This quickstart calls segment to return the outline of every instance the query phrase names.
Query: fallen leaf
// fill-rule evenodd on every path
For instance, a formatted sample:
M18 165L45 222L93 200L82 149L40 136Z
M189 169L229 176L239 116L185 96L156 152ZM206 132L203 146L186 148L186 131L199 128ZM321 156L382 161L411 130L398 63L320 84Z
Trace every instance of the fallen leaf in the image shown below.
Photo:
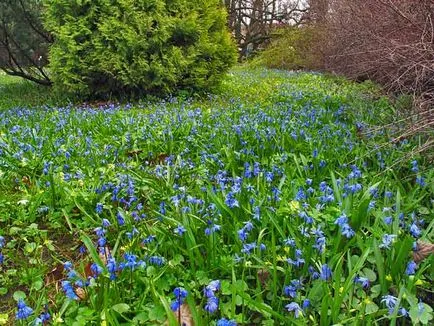
M194 326L194 322L193 320L191 311L188 305L184 303L181 306L177 311L173 312L173 313L175 317L178 321L179 325L186 326ZM164 325L169 325L169 321L166 321Z
M429 256L430 254L434 253L434 244L418 241L417 243L417 247L415 251L413 251L413 260L417 263L419 263Z

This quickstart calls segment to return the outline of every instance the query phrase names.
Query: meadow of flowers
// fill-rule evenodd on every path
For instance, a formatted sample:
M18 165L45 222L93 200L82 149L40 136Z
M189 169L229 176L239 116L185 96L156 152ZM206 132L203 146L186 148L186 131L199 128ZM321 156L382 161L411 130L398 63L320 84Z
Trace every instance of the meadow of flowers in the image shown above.
M288 325L350 325L429 324L432 317L433 256L420 255L421 247L433 241L434 229L433 214L434 172L414 149L418 140L407 139L391 142L393 128L381 127L394 119L395 109L370 85L358 85L317 74L238 69L233 71L223 86L221 94L197 99L174 98L132 105L109 104L99 107L16 108L0 111L0 324L135 325Z

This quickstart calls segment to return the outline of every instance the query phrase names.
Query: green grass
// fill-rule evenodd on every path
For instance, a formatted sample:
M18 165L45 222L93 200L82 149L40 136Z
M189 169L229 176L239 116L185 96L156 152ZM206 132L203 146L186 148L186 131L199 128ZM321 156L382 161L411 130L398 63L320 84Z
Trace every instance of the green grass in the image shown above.
M0 71L0 110L16 107L35 107L47 105L54 105L61 102L65 103L66 101L58 96L54 95L49 87L41 86L21 78L7 75Z
M42 312L49 311L54 325L61 320L68 325L105 324L109 325L178 323L178 312L172 313L170 306L182 301L196 325L216 325L223 317L242 325L329 325L333 324L388 325L392 323L428 323L432 315L430 282L434 273L432 256L424 260L412 271L412 245L418 239L431 243L434 235L433 212L434 174L422 157L413 153L418 140L408 140L391 145L389 130L377 127L393 120L396 109L370 84L357 84L338 78L311 73L296 73L239 67L233 70L222 86L220 93L198 98L173 98L141 102L123 106L109 105L97 108L21 108L14 105L0 113L0 235L4 237L4 263L0 265L0 321L15 322L17 300L22 299L35 311L22 323L33 322ZM411 313L406 317L401 307Z

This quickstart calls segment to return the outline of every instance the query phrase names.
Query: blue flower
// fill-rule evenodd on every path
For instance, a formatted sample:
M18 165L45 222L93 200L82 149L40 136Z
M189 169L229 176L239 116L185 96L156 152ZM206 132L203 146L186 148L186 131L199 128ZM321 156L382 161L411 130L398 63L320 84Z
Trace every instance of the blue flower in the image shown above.
M174 233L180 236L182 236L186 231L186 230L182 225L178 225L174 230Z
M105 228L109 227L111 225L110 221L104 218L102 221L102 226Z
M301 315L303 315L303 312L298 303L294 302L291 302L291 303L285 306L285 307L289 312L293 311L296 318L297 318Z
M303 310L305 310L309 308L311 303L309 299L304 299L302 305Z
M355 234L354 230L351 228L349 224L344 224L342 228L342 232L341 230L342 236L343 234L346 238L350 238L354 236Z
M386 295L382 297L381 303L385 303L386 306L389 310L390 315L393 312L398 301L399 300L395 297L391 295Z
M417 176L415 182L416 180L416 183L422 187L426 186L425 178L421 176Z
M332 276L332 272L330 268L329 268L327 264L323 264L321 268L320 277L323 280L330 280Z
M415 222L413 222L410 227L410 231L409 229L411 235L416 238L420 237L421 233L421 231Z
M356 284L360 284L364 289L366 289L370 287L370 280L368 278L356 276L354 279L354 281Z
M101 203L97 203L96 205L96 209L95 209L97 214L101 214L103 211L103 204Z
M23 300L24 299L20 299L18 302L17 307L18 309L15 316L17 320L22 320L26 319L32 315L33 311L33 309L27 306Z
M226 318L221 318L223 319L218 320L216 326L237 326L237 323L235 321L231 320L227 320Z
M171 304L171 307L172 311L177 311L184 302L188 294L187 290L181 287L178 287L174 289L173 294L174 294L176 298L175 299Z
M0 249L4 247L5 243L5 238L2 236L0 236Z
M0 251L0 265L4 263L4 256Z
M213 296L214 297L209 297L206 304L204 308L207 312L212 313L214 313L218 308L219 299L218 298Z
M166 213L166 205L164 201L160 203L160 207L159 211L161 215L165 215Z
M153 265L160 266L164 265L165 261L164 257L158 256L152 256L150 257L149 258L149 263Z
M70 299L74 300L78 300L79 298L76 294L70 281L65 280L60 284L62 284L62 288L65 293L66 296Z
M220 290L221 284L220 280L213 280L205 287L204 292L205 296L209 298L215 296L215 292L219 290Z
M386 225L390 225L393 221L392 216L385 216L383 220Z
M126 223L125 222L124 218L121 212L118 212L116 216L117 218L118 223L121 227L122 226Z
M382 239L382 243L379 245L379 249L380 248L390 249L390 247L393 242L397 236L398 235L392 234L384 234Z
M289 286L285 286L283 291L284 293L284 295L289 296L293 298L295 298L297 294L297 291L302 288L302 284L301 284L300 280L294 279L296 280L292 280L290 285Z
M244 244L243 246L243 250L242 248L241 252L249 255L250 254L252 253L250 252L256 248L256 242L251 242L253 243Z
M337 218L334 223L335 224L336 224L341 227L345 224L349 223L348 222L348 219L346 215L344 214L343 214Z
M417 173L419 170L418 166L418 162L415 160L414 159L411 163L412 166L411 171Z
M116 279L116 273L118 269L117 266L115 258L111 257L110 257L107 262L107 270L109 271L110 275L110 280L112 280Z
M237 201L234 197L234 193L233 192L229 192L226 197L225 202L226 205L230 208L239 207L239 206L238 199Z
M416 265L415 261L411 260L407 265L405 274L406 273L408 275L414 275L417 268L417 263Z

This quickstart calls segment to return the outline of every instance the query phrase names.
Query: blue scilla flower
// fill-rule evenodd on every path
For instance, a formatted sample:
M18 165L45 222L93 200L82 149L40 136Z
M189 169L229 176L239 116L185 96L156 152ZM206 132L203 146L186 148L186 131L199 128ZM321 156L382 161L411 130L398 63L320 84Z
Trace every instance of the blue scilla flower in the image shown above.
M177 311L184 302L188 294L187 290L181 287L178 287L174 289L173 293L175 296L175 300L171 303L171 307L172 311Z
M122 213L118 211L116 216L118 224L120 225L118 226L123 226L125 224L125 220L123 215Z
M362 277L361 277L357 275L354 279L354 283L359 284L365 289L368 289L370 286L370 280L368 278Z
M381 303L385 303L386 306L389 310L390 315L393 312L398 301L398 298L395 297L391 295L384 295L386 296L382 296L382 298Z
M217 311L218 309L219 300L217 297L213 296L212 296L207 299L207 302L204 308L208 313L213 313Z
M4 247L5 243L5 238L2 236L0 236L0 249Z
M309 299L304 299L302 303L302 308L303 310L307 310L310 307L311 303Z
M382 243L378 246L381 248L388 249L390 249L391 244L393 243L397 236L398 235L392 234L384 234L382 239Z
M415 182L420 186L423 187L427 186L426 185L425 178L422 176L416 176Z
M65 280L61 282L62 288L64 292L67 297L68 298L74 300L78 300L79 298L76 294L73 288L73 286L70 281Z
M152 256L150 257L149 258L149 263L153 265L160 266L164 265L165 262L165 258L161 256Z
M43 325L47 324L51 317L51 316L47 311L42 313L35 319L34 324L35 325Z
M409 231L412 236L416 238L420 237L421 233L421 231L417 224L414 221L410 226Z
M227 318L220 318L222 319L218 320L216 326L237 326L237 323L235 321L226 319Z
M239 207L239 205L238 200L234 198L234 194L233 192L229 192L226 196L225 203L229 208Z
M348 239L354 236L355 235L355 231L353 230L349 224L344 224L342 227L341 233Z
M320 276L321 279L326 281L331 279L332 277L332 272L328 265L327 264L323 264L321 267Z
M296 246L296 244L295 239L291 238L286 238L288 239L284 239L283 244L286 246L295 248Z
M253 174L255 177L258 176L261 171L260 167L260 163L258 162L254 162L253 170Z
M407 265L405 274L406 273L408 275L414 275L417 268L417 265L415 261L411 260Z
M142 242L142 243L146 245L147 244L149 244L155 241L156 240L156 236L154 235L149 235L149 236L143 239Z
M311 275L312 279L316 280L317 279L321 276L320 275L313 266L309 266L308 269L309 274Z
M94 277L98 277L103 271L103 268L97 264L96 263L92 263L90 268Z
M252 170L249 163L247 162L245 162L244 167L244 177L247 178L251 178L253 175Z
M387 216L383 218L383 220L386 225L390 225L393 221L393 220L392 216Z
M285 296L289 296L290 297L295 298L297 294L297 291L302 288L302 284L301 284L300 280L296 279L290 282L291 284L287 286L285 286L283 292Z
M110 226L111 225L110 221L104 218L102 221L102 224L103 228L106 228Z
M215 232L216 232L221 230L221 226L216 224L212 224L211 226L205 229L205 234L208 236L214 233Z
M97 214L101 214L103 211L103 204L101 203L97 203L96 206L95 210Z
M295 200L298 201L302 201L306 200L306 195L302 187L301 186L298 190L297 195L296 193Z
M116 279L116 273L118 269L115 258L111 257L107 260L107 270L109 271L110 275L110 280L112 280Z
M303 312L301 308L298 303L294 302L290 302L292 303L286 305L285 308L290 312L294 312L294 314L295 318L299 318L300 314L302 317L303 313Z
M255 206L253 209L253 219L256 220L260 220L260 208L259 206Z
M179 225L174 229L174 233L180 236L182 236L186 231L185 227L181 226L183 225Z
M27 306L23 299L20 299L17 304L17 307L18 309L15 316L17 320L22 320L26 319L32 315L33 311L33 309Z
M4 254L3 256L2 252L0 252L0 264L1 266L4 262Z
M241 252L245 254L250 255L253 249L254 250L256 247L256 242L251 242L253 243L244 244L242 250L241 248Z
M220 290L221 286L221 284L220 280L213 280L205 287L204 291L204 295L209 298L210 297L215 296L215 292Z
M106 230L102 227L98 227L94 229L95 233L98 237L104 237L104 236L106 232Z
M166 204L163 200L160 204L159 211L161 215L166 215Z
M411 165L412 165L411 171L415 172L416 174L419 170L418 166L418 162L416 160L412 160L414 161L411 161Z

